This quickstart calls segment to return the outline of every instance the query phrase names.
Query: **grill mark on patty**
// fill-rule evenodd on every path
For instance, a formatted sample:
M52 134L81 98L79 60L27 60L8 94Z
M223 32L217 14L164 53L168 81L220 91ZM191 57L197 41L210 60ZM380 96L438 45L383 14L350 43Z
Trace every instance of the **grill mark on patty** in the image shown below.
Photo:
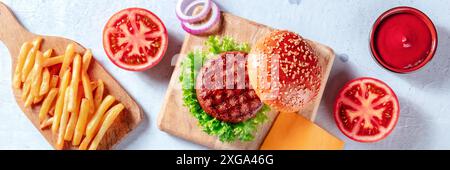
M203 110L211 116L221 121L231 123L238 123L243 122L251 118L255 117L257 112L261 109L263 104L253 89L250 88L247 70L247 53L237 52L227 52L221 54L215 59L208 60L200 71L197 78L196 87L197 98ZM228 63L228 69L227 66L227 55L233 64Z

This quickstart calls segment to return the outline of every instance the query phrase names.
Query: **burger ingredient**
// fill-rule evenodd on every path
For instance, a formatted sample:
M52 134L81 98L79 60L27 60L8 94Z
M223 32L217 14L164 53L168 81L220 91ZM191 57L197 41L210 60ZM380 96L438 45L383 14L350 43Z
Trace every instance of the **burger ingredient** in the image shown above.
M176 12L178 19L179 19L183 22L192 23L198 22L203 20L207 17L210 12L211 8L213 2L210 0L179 0L176 7ZM194 9L200 5L203 5L201 11L196 14L194 14Z
M217 29L212 29L219 26L221 19L221 15L220 10L217 5L213 2L210 3L212 3L212 7L210 13L205 20L204 20L197 22L182 22L182 27L185 31L194 35L199 35L210 32L211 30L215 30Z
M221 121L232 123L239 123L254 117L262 106L263 105L253 89L250 89L247 70L247 53L239 52L226 52L221 54L216 58L208 60L201 69L197 78L196 86L197 98L203 110L213 117Z
M341 150L344 146L344 142L333 136L325 130L320 127L312 122L307 120L302 116L296 113L280 113L271 128L262 145L260 149L263 150Z
M397 97L393 91L388 85L381 81L373 78L359 78L347 83L339 93L335 102L334 113L335 120L340 130L347 136L355 141L364 142L375 142L383 139L391 133L397 122L400 109Z
M103 45L106 53L111 61L120 68L131 71L144 71L154 66L160 62L164 55L168 46L168 34L166 28L161 20L154 14L146 9L138 8L129 8L118 12L112 16L106 25L103 32Z
M319 58L307 41L297 34L289 31L273 31L265 37L259 40L249 55L249 76L251 84L254 89L263 102L276 109L283 112L298 112L307 104L313 101L318 94L321 85L322 75L322 67L319 62Z
M197 99L195 87L195 79L202 64L208 59L221 53L229 51L234 51L249 52L251 48L246 44L240 44L228 37L221 39L219 37L211 36L206 43L207 50L203 51L197 51L189 53L186 58L182 61L180 69L182 74L181 74L179 79L182 84L183 100L184 104L198 121L200 127L202 127L203 131L210 135L217 136L221 142L233 142L237 140L244 141L252 141L254 138L254 133L259 125L263 123L267 120L266 114L270 111L269 107L265 105L259 110L255 117L236 124L224 122L214 118L206 113L201 107Z

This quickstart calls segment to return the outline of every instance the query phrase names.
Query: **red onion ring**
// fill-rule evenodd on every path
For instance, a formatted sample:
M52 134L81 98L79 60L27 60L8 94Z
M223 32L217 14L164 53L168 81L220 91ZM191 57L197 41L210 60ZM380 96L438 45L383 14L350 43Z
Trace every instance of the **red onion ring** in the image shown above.
M186 22L182 22L182 28L187 32L195 35L199 35L204 33L208 31L213 28L216 24L220 23L221 15L220 10L217 5L213 2L212 3L211 16L207 22L202 24L193 24Z
M197 1L199 0L195 1L194 1L187 6L185 8L183 12L186 14L193 14L196 7L204 3L203 1ZM209 11L208 12L209 14Z
M182 21L183 22L193 23L201 21L205 19L208 15L211 9L212 5L212 1L210 0L179 0L176 7L176 12L178 19ZM193 15L189 14L190 9L195 7L200 4L204 4L202 11L195 15Z

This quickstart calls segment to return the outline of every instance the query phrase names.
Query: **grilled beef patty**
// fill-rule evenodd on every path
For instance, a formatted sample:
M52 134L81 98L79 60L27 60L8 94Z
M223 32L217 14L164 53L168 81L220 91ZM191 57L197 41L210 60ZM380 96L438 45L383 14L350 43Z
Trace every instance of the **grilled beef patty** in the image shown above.
M240 123L254 117L263 104L253 89L250 89L249 80L247 70L247 54L240 52L227 52L219 55L217 58L207 61L200 71L197 78L196 87L197 98L203 110L210 115L218 120L230 123Z

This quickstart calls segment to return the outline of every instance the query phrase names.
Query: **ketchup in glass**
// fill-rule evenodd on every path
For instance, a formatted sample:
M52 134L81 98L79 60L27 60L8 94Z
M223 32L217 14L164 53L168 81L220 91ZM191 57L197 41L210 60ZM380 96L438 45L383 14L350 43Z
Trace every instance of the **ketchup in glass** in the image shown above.
M394 72L401 73L408 73L420 69L432 59L435 53L438 41L436 28L431 20L422 12L416 9L409 7L396 7L382 14L374 24L371 36L371 47L372 53L377 61L384 67Z

